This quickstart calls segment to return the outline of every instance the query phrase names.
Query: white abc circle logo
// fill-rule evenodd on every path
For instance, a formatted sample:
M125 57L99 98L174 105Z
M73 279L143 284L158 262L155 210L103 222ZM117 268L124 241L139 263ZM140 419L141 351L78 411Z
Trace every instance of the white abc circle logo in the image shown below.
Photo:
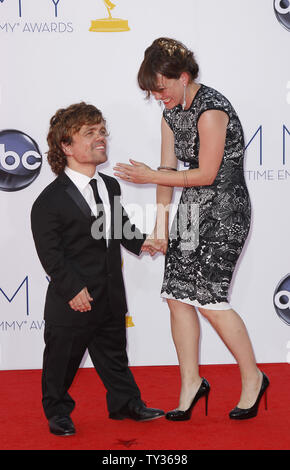
M274 0L274 4L273 4L276 17L279 23L288 31L290 31L290 0Z
M274 5L276 11L280 14L284 15L288 13L290 13L290 4L289 0L275 0ZM288 6L285 6L284 8L283 3L287 3L288 1Z
M21 131L11 129L0 131L0 190L11 192L20 190L25 188L31 184L36 179L40 172L42 164L42 157L37 143L28 135Z
M41 157L38 152L31 150L26 151L20 158L19 154L13 151L5 151L5 145L0 143L0 162L3 169L10 170L14 170L18 168L22 164L24 168L31 171L37 169L41 164ZM34 163L30 163L28 159L30 157L34 157L36 161ZM15 163L8 163L7 160L9 159L13 159Z
M279 308L283 310L288 309L290 306L290 292L285 290L282 290L278 292L277 293L274 297L275 305ZM286 302L281 302L281 298L284 297L288 299L288 301Z
M287 274L278 284L274 292L273 298L273 302L275 310L280 319L286 323L286 324L290 325L290 274Z

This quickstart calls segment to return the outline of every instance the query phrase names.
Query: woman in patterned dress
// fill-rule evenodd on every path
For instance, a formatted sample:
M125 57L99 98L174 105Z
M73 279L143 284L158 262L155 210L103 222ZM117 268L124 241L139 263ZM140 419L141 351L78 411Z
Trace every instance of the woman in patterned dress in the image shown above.
M189 419L194 405L203 395L207 400L211 385L199 375L199 360L198 355L200 330L199 321L195 308L209 321L234 356L240 368L242 388L239 404L230 412L230 419L245 419L256 416L260 400L269 383L268 378L257 367L251 343L244 323L228 302L228 292L235 267L249 231L251 215L250 201L243 170L244 146L243 131L238 116L229 101L219 92L195 81L198 74L198 67L192 52L179 42L168 38L158 38L146 51L138 76L139 85L141 89L163 102L161 164L157 171L142 163L130 160L130 164L116 164L115 175L127 181L140 184L153 183L157 185L157 213L155 229L150 241L145 242L144 249L149 251L153 248L166 253L164 278L160 295L167 299L171 315L171 327L180 367L181 389L178 408L166 414L166 418L175 421ZM169 208L174 187L184 187L177 211L170 233L168 229ZM178 160L189 168L177 171Z

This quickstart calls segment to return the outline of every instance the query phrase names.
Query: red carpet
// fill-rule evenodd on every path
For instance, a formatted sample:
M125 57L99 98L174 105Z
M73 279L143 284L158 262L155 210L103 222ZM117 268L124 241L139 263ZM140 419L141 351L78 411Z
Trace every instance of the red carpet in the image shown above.
M290 366L286 364L265 364L260 367L269 376L271 384L268 390L268 410L264 410L264 399L260 404L258 417L245 421L233 421L228 418L228 412L235 406L239 399L240 389L239 371L236 365L201 366L201 374L207 378L211 385L211 392L209 396L209 416L205 416L203 399L195 407L190 421L177 423L167 421L163 418L151 422L139 423L130 420L116 421L108 419L103 385L93 369L80 369L70 392L78 404L72 416L77 432L76 436L64 437L56 437L49 433L47 423L42 411L40 381L42 371L0 371L0 450L7 450L155 450L245 450L285 450L290 448ZM132 367L133 372L147 406L158 407L168 411L178 405L179 383L179 374L178 367L161 367Z

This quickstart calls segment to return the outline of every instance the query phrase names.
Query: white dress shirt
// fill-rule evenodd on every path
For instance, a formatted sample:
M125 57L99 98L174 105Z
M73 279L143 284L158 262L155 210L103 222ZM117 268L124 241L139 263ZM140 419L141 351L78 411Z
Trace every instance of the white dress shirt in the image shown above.
M65 171L66 175L70 178L85 199L91 209L92 213L97 217L97 207L92 188L89 183L91 179L95 178L97 182L98 191L101 199L102 199L104 207L106 219L106 240L108 244L110 228L111 214L111 210L109 201L109 197L106 186L101 176L96 171L94 176L91 178L84 174L78 172L66 166Z

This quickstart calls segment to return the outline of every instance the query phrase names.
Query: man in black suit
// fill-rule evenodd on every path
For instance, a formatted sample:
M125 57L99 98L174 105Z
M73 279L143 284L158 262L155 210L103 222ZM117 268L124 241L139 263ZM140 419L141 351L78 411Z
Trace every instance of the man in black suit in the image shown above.
M51 119L48 137L48 161L57 178L45 188L34 203L31 214L32 231L38 256L45 270L51 279L47 291L44 316L45 320L43 369L42 378L43 406L51 432L57 435L70 435L76 433L70 415L76 404L68 392L86 350L88 350L94 366L107 390L107 405L110 419L129 418L140 421L155 419L165 415L162 410L147 408L141 398L140 391L129 368L126 350L126 335L125 316L127 309L121 263L120 244L138 256L142 250L154 250L146 238L130 221L120 202L120 186L116 179L96 171L96 166L107 161L106 144L106 124L101 112L93 106L85 103L80 103L58 111Z

